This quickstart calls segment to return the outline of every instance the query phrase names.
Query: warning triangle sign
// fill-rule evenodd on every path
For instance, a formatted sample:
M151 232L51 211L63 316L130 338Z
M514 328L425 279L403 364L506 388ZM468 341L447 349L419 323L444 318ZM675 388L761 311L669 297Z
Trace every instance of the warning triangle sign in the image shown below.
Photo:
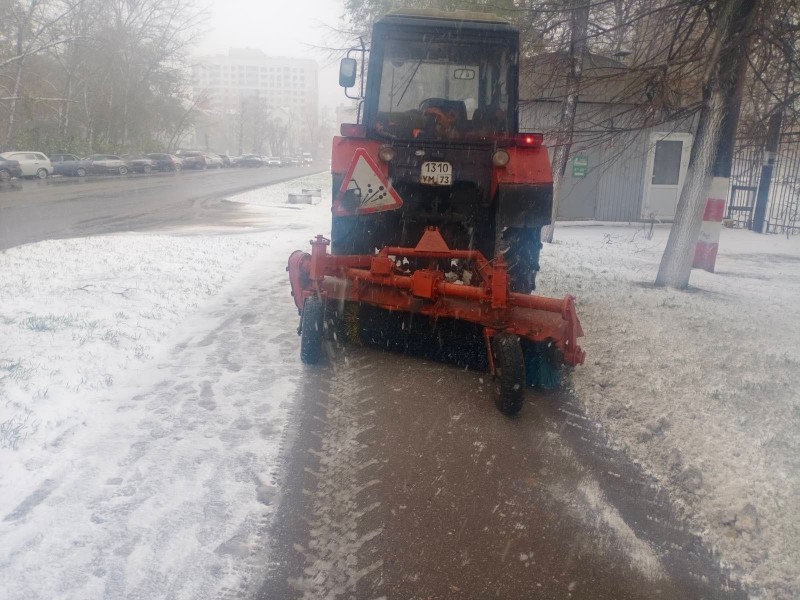
M379 167L363 148L358 148L355 153L353 160L340 189L333 203L333 212L338 216L369 213L399 209L403 203L401 198L388 181Z

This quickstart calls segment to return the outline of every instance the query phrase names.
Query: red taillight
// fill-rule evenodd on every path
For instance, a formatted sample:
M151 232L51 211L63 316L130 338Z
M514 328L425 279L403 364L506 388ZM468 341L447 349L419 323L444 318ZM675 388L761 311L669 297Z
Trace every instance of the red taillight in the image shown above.
M345 137L362 138L366 138L366 126L362 124L349 124L343 123L340 127L340 131L341 135Z
M542 146L543 142L543 134L539 133L520 133L515 136L515 143L517 146L530 147L537 147Z

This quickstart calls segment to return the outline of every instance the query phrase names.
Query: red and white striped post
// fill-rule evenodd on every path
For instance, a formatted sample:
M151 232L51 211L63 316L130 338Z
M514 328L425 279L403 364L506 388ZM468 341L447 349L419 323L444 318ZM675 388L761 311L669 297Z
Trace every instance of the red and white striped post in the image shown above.
M713 273L718 249L729 181L728 177L714 177L706 204L701 230L696 246L692 267L706 270Z

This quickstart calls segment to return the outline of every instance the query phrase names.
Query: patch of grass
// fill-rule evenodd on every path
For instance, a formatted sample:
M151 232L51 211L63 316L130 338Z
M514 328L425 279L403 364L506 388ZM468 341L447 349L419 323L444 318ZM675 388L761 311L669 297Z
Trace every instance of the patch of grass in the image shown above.
M31 418L30 413L23 416L16 415L10 419L0 422L0 448L4 448L13 450L17 450L29 435L33 435L38 428L39 421Z
M658 305L663 308L676 308L680 307L680 305L673 296L663 298Z
M151 319L158 320L162 318L162 314L160 311L153 309L155 310L143 311L139 312L139 316L146 319Z
M120 333L118 330L106 329L100 338L104 341L115 347L119 346L119 337Z
M6 359L0 359L0 379L7 379L17 381L28 380L35 370L34 368L26 367L21 360L14 361Z
M56 315L50 314L48 315L36 315L25 318L20 323L20 327L22 328L40 332L54 331L71 326L75 323L76 319L73 315Z

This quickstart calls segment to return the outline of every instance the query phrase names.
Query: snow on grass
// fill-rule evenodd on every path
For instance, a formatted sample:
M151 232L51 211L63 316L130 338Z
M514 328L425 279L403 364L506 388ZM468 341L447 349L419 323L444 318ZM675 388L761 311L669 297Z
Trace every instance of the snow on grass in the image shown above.
M0 446L0 596L14 598L214 598L253 586L252 575L263 570L267 528L274 509L279 453L294 392L302 372L296 367L297 337L292 326L298 315L289 298L284 268L289 253L329 227L330 194L321 205L285 209L285 197L270 189L247 193L262 206L245 208L251 228L193 227L166 235L128 234L37 243L0 252Z
M642 464L673 494L682 509L739 577L753 588L754 597L789 598L800 594L800 342L800 241L736 230L723 230L716 274L693 271L690 290L683 292L652 287L669 228L657 227L649 240L648 227L609 225L560 227L557 232L558 243L544 248L538 292L548 294L574 293L586 336L581 342L588 355L586 365L573 371L572 384L592 417L603 424L611 438Z
M47 444L83 418L85 395L111 388L118 373L140 366L155 355L161 341L206 299L213 296L274 239L274 233L233 234L209 228L195 227L168 235L129 234L47 241L0 251L0 270L4 275L0 285L0 448L19 447L22 442L36 436L36 443ZM229 199L275 210L260 213L273 230L327 231L330 200L330 174L318 174L241 194ZM323 206L297 207L286 204L286 192L303 187L323 188Z
M0 432L0 447L19 447L21 442L47 444L84 417L87 395L113 387L117 373L137 367L153 355L159 342L205 299L215 294L267 241L248 235L203 238L142 235L116 235L101 237L47 241L10 249L0 253L0 272L5 273L0 286L0 423L26 423L12 438Z

